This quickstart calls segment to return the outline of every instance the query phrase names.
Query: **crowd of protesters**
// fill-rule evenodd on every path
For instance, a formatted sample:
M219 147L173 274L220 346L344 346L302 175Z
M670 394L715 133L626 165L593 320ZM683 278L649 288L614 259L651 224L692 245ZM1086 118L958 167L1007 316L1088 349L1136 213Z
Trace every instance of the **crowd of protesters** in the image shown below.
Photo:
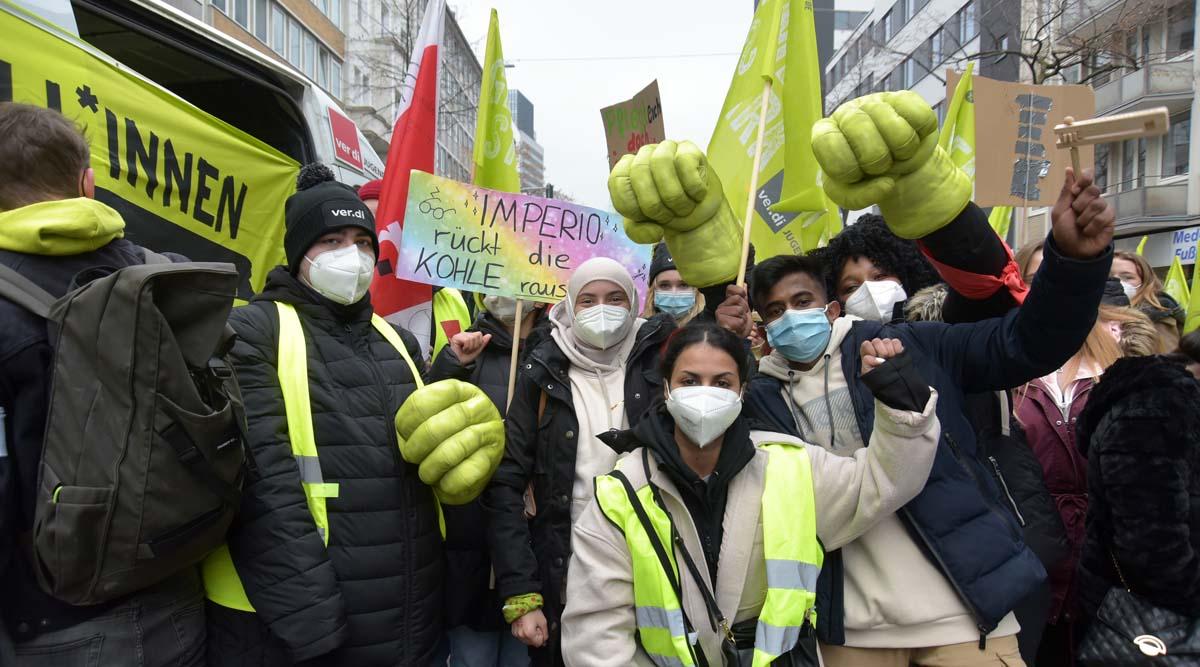
M284 264L269 271L263 289L228 315L232 344L226 349L242 424L235 442L245 452L233 508L214 549L132 591L81 604L56 594L76 536L50 534L82 494L42 459L55 440L63 375L55 363L65 308L40 315L7 291L0 302L0 665L51 667L82 665L471 665L828 665L833 667L1128 664L1116 637L1136 618L1183 618L1173 629L1146 627L1128 642L1147 660L1177 651L1200 662L1200 335L1181 335L1184 317L1144 257L1113 250L1114 213L1087 171L1067 173L1047 238L1011 252L941 149L923 150L931 111L904 99L892 111L819 122L813 140L830 196L848 208L879 207L809 254L752 257L745 286L737 282L739 231L714 172L698 168L694 145L664 141L618 162L608 185L632 239L655 243L645 295L624 265L597 257L575 267L562 302L535 305L496 295L466 295L474 323L426 359L415 335L374 316L368 291L380 249L372 210L379 183L354 190L319 165L305 166L285 209ZM98 277L156 264L155 256L124 238L121 214L97 200L87 143L76 127L55 110L0 104L0 266L60 302ZM143 513L168 512L176 498L148 493ZM154 541L139 546L142 560L161 556Z

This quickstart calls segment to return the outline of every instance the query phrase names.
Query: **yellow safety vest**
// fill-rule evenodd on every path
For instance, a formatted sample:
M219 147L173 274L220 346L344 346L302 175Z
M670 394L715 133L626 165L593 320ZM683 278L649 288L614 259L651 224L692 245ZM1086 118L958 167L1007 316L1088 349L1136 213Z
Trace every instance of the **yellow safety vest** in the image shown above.
M444 346L448 344L449 339L442 325L444 321L457 320L460 326L460 331L467 331L471 324L471 315L465 300L459 290L451 288L441 288L433 295L432 309L434 324L435 335L431 358L436 359L438 354Z
M329 528L326 501L339 495L338 485L324 482L319 461L312 420L307 363L307 353L304 333L298 314L290 304L276 302L279 318L279 331L277 372L285 407L289 439L298 467L307 502L318 531L327 546L329 539ZM235 569L227 545L222 545L205 559L201 567L207 598L223 606L250 612L254 612ZM380 316L372 315L372 325L398 352L408 365L419 388L423 386L419 371L395 329ZM440 503L438 513L443 536L445 532Z
M823 561L823 551L816 534L815 501L810 461L805 448L787 444L767 444L759 447L769 453L761 504L767 594L757 622L753 667L764 667L796 646L805 621L816 624L816 583ZM694 651L686 632L681 603L620 480L610 475L596 477L596 499L605 515L624 533L631 556L636 625L642 647L658 667L682 667L695 665ZM648 482L635 490L662 545L672 545L669 515L655 502ZM674 548L667 549L674 577L679 581L679 571Z

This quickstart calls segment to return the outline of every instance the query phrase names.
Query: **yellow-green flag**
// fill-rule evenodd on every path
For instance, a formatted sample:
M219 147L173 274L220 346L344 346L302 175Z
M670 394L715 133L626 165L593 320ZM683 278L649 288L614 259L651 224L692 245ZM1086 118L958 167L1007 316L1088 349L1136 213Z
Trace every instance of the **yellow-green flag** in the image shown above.
M1191 299L1185 273L1178 255L1175 255L1164 282L1164 291L1172 297L1178 304L1189 304Z
M1193 268L1193 276L1187 308L1187 313L1183 333L1186 334L1200 328L1200 261ZM1198 250L1200 250L1200 243L1198 243Z
M958 82L948 108L945 120L940 131L939 144L948 153L955 165L962 169L974 182L975 166L975 112L972 75L974 62L970 62Z
M746 207L764 84L771 81L770 101L766 117L751 237L759 257L801 253L824 244L842 226L836 205L829 201L821 188L819 169L811 150L811 127L822 115L822 99L812 6L810 0L763 0L757 8L719 118L708 147L708 158L722 181L725 193L735 213L742 216Z
M1143 257L1145 246L1148 240L1148 235L1144 235L1140 241L1136 249L1136 254Z
M492 8L487 41L478 108L473 160L474 164L473 183L486 188L508 192L520 192L520 186L512 126L511 114L508 104L508 92L499 29L497 12Z
M989 216L989 223L998 236L1003 240L1007 238L1010 227L1013 210L1012 206L994 206Z

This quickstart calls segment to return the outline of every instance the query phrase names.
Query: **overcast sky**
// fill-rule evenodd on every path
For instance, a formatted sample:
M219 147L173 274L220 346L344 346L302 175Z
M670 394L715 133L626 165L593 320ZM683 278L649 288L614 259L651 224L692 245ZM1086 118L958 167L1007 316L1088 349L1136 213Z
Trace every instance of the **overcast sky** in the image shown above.
M608 209L606 146L599 109L630 97L656 77L659 82L666 134L675 140L690 139L705 149L718 116L752 16L753 0L448 0L462 28L482 60L490 8L497 8L505 59L516 66L507 70L509 88L520 89L533 104L537 139L545 150L546 180L586 205ZM617 57L693 55L722 54L704 57L611 59Z

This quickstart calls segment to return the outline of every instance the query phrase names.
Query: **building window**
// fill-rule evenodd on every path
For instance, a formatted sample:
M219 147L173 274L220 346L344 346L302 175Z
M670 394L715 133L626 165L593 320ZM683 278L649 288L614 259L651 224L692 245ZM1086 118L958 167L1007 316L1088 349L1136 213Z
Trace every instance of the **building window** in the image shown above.
M236 22L246 29L250 29L249 14L249 0L232 0L233 10L233 17Z
M321 88L329 89L328 82L327 73L329 62L329 56L327 51L322 48L318 48L318 61L316 65L316 74L315 81Z
M917 0L901 0L903 8L903 15L906 23L914 18L918 10Z
M286 19L282 9L278 4L272 2L271 9L271 46L274 51L281 55L285 55L286 49L286 30L287 28Z
M255 0L254 13L254 35L261 41L266 43L268 39L268 5L267 0Z
M960 41L961 29L961 21L959 15L956 14L947 21L943 26L941 31L943 44L943 56L948 59L953 53L957 51L962 42Z
M382 35L388 34L390 23L390 10L386 0L381 3L381 8L380 31Z
M1168 133L1163 139L1162 176L1167 177L1189 174L1190 112L1171 119L1171 125Z
M882 20L883 27L882 42L884 44L888 43L895 35L896 31L893 22L893 10L889 10L884 16Z
M328 89L335 98L342 99L343 95L341 85L341 75L342 65L334 59L330 57L329 68L329 84Z
M302 31L300 25L295 19L288 18L288 59L291 64L298 69L303 69L302 56L302 44L301 37Z
M1126 191L1144 186L1145 178L1146 138L1125 140L1122 145L1122 177L1121 190Z
M1195 30L1195 7L1194 2L1186 1L1171 7L1168 11L1168 19L1166 53L1166 57L1171 58L1192 50L1194 46Z
M959 31L961 44L965 44L977 35L976 9L974 0L970 0L960 11L958 15L960 22Z
M225 14L227 12L225 0L210 0L211 5Z
M308 33L304 31L303 38L304 55L303 70L310 79L315 79L316 59L316 46L314 38Z
M1094 153L1095 159L1094 182L1102 192L1106 190L1108 186L1108 179L1109 163L1111 144L1096 144Z
M356 0L357 17L357 21L360 27L365 23L364 4L364 0Z
M940 27L929 37L930 53L930 60L931 68L935 68L941 65L945 58L944 47L944 32Z

